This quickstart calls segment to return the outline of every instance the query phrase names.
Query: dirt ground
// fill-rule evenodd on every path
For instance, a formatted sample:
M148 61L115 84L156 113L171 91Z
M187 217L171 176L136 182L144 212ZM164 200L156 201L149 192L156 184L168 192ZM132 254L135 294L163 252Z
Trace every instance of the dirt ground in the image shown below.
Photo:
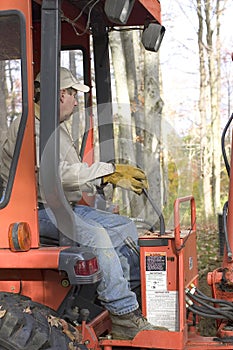
M207 276L208 272L212 272L217 268L221 267L222 257L220 253L220 243L218 229L215 224L205 225L197 227L197 251L199 271L199 289L205 294L212 297L211 287L207 283ZM199 330L201 335L206 336L216 336L216 325L214 319L200 318Z
M215 320L208 318L201 318L200 320L199 327L199 331L201 335L206 336L215 336L216 334L216 325ZM209 296L213 296L211 294L211 289L209 285L207 284L206 280L207 279L203 277L199 282L200 282L199 287L201 291L205 294Z

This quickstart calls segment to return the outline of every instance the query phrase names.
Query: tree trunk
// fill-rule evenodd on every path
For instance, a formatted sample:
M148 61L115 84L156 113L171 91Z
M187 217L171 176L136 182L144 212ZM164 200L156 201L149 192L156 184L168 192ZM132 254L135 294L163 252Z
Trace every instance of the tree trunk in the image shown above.
M163 103L160 94L159 55L156 53L145 51L144 58L145 56L145 128L145 148L144 153L145 161L145 165L149 179L151 197L156 201L157 206L161 209L161 173L160 169L161 139L161 118ZM147 214L148 220L155 222L157 216L151 206L149 204Z
M214 206L214 212L216 216L220 210L220 190L221 168L221 151L220 118L220 105L221 75L220 70L221 68L220 48L220 1L216 0L216 7L215 11L216 15L216 38L215 49L210 50L210 64L209 69L211 78L211 82L212 90L211 88L212 112L213 119L212 126L213 148L213 170L214 196L213 200ZM213 12L213 8L211 12ZM211 74L214 73L214 75Z
M132 127L130 106L130 102L127 83L126 76L126 67L125 58L123 54L123 50L120 33L118 32L112 32L110 36L110 45L111 49L113 66L115 75L116 92L117 106L117 117L119 124L120 131L119 138L119 157L123 162L128 163L135 164L135 158L133 150L132 137Z
M71 130L70 130L72 137L73 140L78 153L79 153L80 149L81 138L80 137L80 127L84 122L83 120L81 123L80 117L79 108L76 108L72 117L70 120L70 124ZM76 66L77 52L72 50L70 51L69 52L69 68L72 73L76 78L77 75L77 70ZM76 96L77 100L79 98L78 93ZM78 107L79 105L79 100L78 102Z
M199 107L201 123L200 135L201 157L201 164L203 184L203 192L204 212L206 219L212 215L212 190L211 185L212 163L212 153L210 147L209 134L207 126L208 110L210 109L209 104L209 98L207 88L207 75L205 63L205 52L203 43L204 41L204 36L203 32L204 30L202 8L201 4L201 0L197 0L197 13L199 25L198 28L198 40L199 54L200 76L200 84Z
M109 36L109 40L115 77L116 94L117 106L117 112L115 120L115 128L118 124L118 131L114 134L118 133L117 137L118 147L118 155L115 157L122 163L127 163L135 165L136 161L135 157L133 144L132 139L132 126L130 105L130 101L127 82L126 77L126 65L122 43L121 36L119 32L112 32ZM129 198L123 191L123 196L125 211L128 215L131 214L129 210L130 204Z
M127 83L129 95L130 102L131 116L131 120L133 124L133 138L135 147L134 152L136 160L135 165L145 170L144 167L144 156L143 152L144 134L144 113L142 113L142 107L139 101L138 96L138 83L137 73L140 73L136 69L136 62L135 58L141 55L140 54L139 37L137 32L137 40L134 40L133 35L135 31L127 32L121 32L121 36L126 66ZM142 208L144 207L144 200L143 196L130 195L131 199L130 202L131 210L131 214L133 217L144 216Z

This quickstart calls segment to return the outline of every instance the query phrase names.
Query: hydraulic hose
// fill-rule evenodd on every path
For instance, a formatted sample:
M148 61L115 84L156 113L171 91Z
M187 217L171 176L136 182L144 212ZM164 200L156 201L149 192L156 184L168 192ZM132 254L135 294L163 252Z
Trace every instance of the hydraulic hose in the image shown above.
M155 202L150 195L146 189L144 187L143 192L144 194L146 198L147 198L151 205L154 210L158 216L159 217L160 225L160 231L159 235L164 235L165 233L165 223L163 215L161 211L158 207ZM137 163L137 167L141 169L139 165Z
M233 119L233 112L223 130L221 139L221 143L222 153L225 165L227 172L229 178L230 176L230 166L227 157L225 149L225 139L226 133ZM223 210L223 225L225 240L227 255L228 258L231 262L232 258L232 253L229 242L228 238L227 225L227 217L228 203L227 201L224 205Z
M165 225L164 218L161 211L157 206L155 202L151 197L145 188L144 190L143 188L143 192L146 197L149 201L152 207L155 211L158 216L159 216L160 224L160 235L164 235L165 233Z
M194 314L198 314L200 316L207 318L219 319L223 319L224 318L219 315L217 314L209 314L208 312L208 314L196 308L198 307L194 306L196 307L192 306L189 306L189 310Z
M223 207L223 225L225 240L226 248L227 252L227 256L230 261L232 260L232 252L230 246L229 239L228 239L227 222L227 216L228 206L228 202L226 202Z
M188 295L191 299L195 301L199 304L203 305L206 309L213 311L213 312L218 314L225 318L232 320L233 320L233 310L232 308L232 313L227 312L218 307L219 308L217 308L213 306L209 305L190 293Z
M222 153L225 165L228 175L229 177L230 175L230 166L226 155L225 146L225 136L228 129L232 121L233 117L233 113L232 112L231 116L228 121L222 133L221 142L222 149Z
M226 306L227 306L233 310L233 303L231 302L220 299L215 299L208 296L207 296L198 289L196 289L196 295L203 300L205 300L209 302L211 302L215 304L222 304Z
M191 306L188 300L188 308L191 312L191 307L196 311L196 313L202 312L205 316L206 317L211 317L214 315L218 317L216 318L222 319L226 319L232 321L233 319L233 305L230 310L229 306L225 307L215 307L208 304L199 298L198 296L188 292L187 295L192 301L192 302ZM198 305L194 304L194 302L198 302Z

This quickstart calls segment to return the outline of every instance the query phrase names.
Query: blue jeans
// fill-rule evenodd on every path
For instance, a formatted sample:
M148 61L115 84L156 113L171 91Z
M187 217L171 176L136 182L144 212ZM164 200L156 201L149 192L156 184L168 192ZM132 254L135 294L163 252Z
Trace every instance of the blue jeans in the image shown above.
M107 212L98 210L87 206L75 205L73 210L77 224L77 236L75 240L80 246L87 247L91 247L93 253L97 256L99 265L103 273L103 277L97 289L99 299L105 308L115 315L123 315L138 309L138 304L135 293L130 290L140 285L140 274L139 257L125 244L124 240L129 236L137 246L138 236L136 227L132 221L125 217ZM39 209L39 215L40 235L45 237L58 238L58 231L56 227L55 219L50 209Z

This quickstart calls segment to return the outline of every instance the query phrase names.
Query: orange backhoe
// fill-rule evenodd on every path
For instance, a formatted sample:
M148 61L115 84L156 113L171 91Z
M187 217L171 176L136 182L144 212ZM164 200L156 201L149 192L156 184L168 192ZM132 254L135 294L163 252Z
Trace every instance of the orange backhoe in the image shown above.
M115 160L111 80L108 32L114 28L132 30L137 27L142 33L142 43L145 49L155 52L159 49L165 30L161 23L160 0L0 0L0 57L1 69L8 73L4 78L5 87L11 83L14 74L14 92L18 97L14 110L21 118L7 185L1 192L0 211L0 350L57 350L74 349L93 350L121 348L192 350L203 349L233 349L233 281L231 248L233 244L231 211L233 207L233 185L230 184L229 199L224 218L227 248L221 268L207 275L213 290L213 298L206 297L198 288L198 266L196 250L196 224L195 201L192 196L178 198L174 204L174 230L167 231L161 214L147 192L144 192L160 218L160 230L141 235L139 239L140 254L142 311L151 323L167 327L168 331L142 331L132 340L116 340L111 337L111 322L107 311L95 302L95 289L102 276L96 257L92 252L70 244L74 227L71 213L65 199L57 169L58 165L59 136L57 132L59 103L59 67L66 54L72 51L78 52L81 81L90 86L95 82L99 132L100 160L108 162ZM36 153L34 134L34 80L39 70L41 85L41 154L46 150L47 155L43 162L42 176L46 177L44 192L48 204L54 213L62 234L57 242L40 239L38 219ZM83 160L90 164L94 161L93 144L93 119L92 114L93 88L81 98L80 106L85 107L85 127L80 154ZM216 337L203 337L198 334L198 317L208 317L216 319ZM180 223L180 206L187 202L190 206L190 228L182 231ZM4 90L1 84L1 115L15 100L8 96L7 105L4 99ZM46 173L48 163L52 171Z

